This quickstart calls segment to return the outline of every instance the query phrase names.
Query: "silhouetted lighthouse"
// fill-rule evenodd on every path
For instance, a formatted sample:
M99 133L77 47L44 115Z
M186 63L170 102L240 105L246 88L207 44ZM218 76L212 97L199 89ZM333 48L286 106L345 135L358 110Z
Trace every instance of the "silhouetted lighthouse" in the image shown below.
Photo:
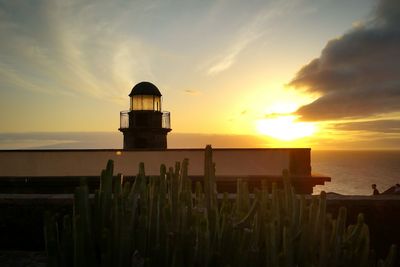
M119 130L123 133L124 139L123 149L167 149L167 133L171 131L170 124L170 112L162 112L162 103L161 98L162 96L158 88L153 84L149 82L140 82L134 86L129 96L130 98L130 111L120 111L120 126Z

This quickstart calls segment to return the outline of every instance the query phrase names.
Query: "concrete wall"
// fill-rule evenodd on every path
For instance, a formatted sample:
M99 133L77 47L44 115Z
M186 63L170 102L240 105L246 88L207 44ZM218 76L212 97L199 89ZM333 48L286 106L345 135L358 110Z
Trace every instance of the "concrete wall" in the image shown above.
M137 174L139 162L143 161L145 163L146 173L150 175L155 175L159 173L160 164L164 163L168 166L174 166L176 161L181 161L185 158L189 158L189 175L203 175L204 153L204 149L171 149L162 151L135 151L113 150L48 150L0 151L0 176L26 177L51 176L96 176L100 174L101 169L105 168L108 159L113 159L115 162L115 172L128 176ZM216 164L216 175L224 176L267 175L277 175L281 174L283 169L287 169L294 164L290 164L291 154L300 152L306 155L310 154L310 149L213 149L213 159ZM305 165L308 169L310 165L309 156L302 159L297 159L297 165Z

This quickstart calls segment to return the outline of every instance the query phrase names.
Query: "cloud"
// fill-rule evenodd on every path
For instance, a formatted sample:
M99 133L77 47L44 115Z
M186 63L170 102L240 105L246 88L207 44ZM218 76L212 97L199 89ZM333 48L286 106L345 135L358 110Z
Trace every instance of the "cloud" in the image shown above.
M388 133L399 134L400 132L400 120L396 120L394 119L392 120L381 120L365 121L355 122L337 123L333 126L336 130L353 131L365 131L383 133Z
M313 102L298 109L297 114L302 116L302 120L332 120L346 118L356 118L399 111L400 105L400 1L394 0L381 0L376 8L373 17L364 23L358 23L357 26L339 38L329 41L323 50L320 56L301 68L291 81L289 85L299 90L303 90L310 93L315 93L322 95Z
M288 114L286 113L279 113L275 112L273 113L269 113L264 115L263 117L266 119L272 119L279 118L283 116L288 116ZM289 114L289 116L293 116L291 115Z
M55 133L44 132L40 133L0 133L0 149L93 149L116 148L122 148L122 144L123 138L121 133L117 132L61 132ZM243 135L202 134L188 133L172 133L168 135L168 148L203 148L208 144L212 144L214 148L228 148L237 147L235 148L267 147L269 141L264 138L259 136Z
M259 23L260 17L256 17L254 21L241 30L237 38L232 45L228 48L226 52L216 59L214 63L209 68L207 72L208 75L214 75L226 70L232 66L235 62L238 55L250 44L259 38L262 34L259 28Z
M97 149L122 148L122 135L118 132L28 132L24 133L0 133L0 149Z
M220 53L217 57L213 59L211 64L207 69L207 74L211 76L216 75L230 68L236 61L241 52L245 50L250 45L266 34L270 27L269 23L276 19L288 14L288 12L295 10L299 11L299 7L303 4L302 1L281 0L279 1L273 2L265 8L262 8L256 11L255 16L252 12L250 20L234 34L234 39L229 41L231 42L224 47L224 51Z
M226 70L227 69L231 67L235 62L237 57L241 51L245 49L248 45L254 41L262 35L263 34L251 31L244 34L238 38L238 39L219 60L210 67L207 73L210 75L214 75Z
M400 148L399 143L400 145L400 137L396 136L388 136L380 134L371 135L366 138L356 138L344 139L339 141L331 138L323 139L318 140L312 147L323 150L399 150Z
M184 92L185 94L192 95L199 95L200 93L201 92L197 90L185 89Z
M116 3L89 1L54 1L40 0L33 3L26 1L0 1L0 78L0 87L10 90L28 90L41 93L68 95L83 95L120 102L121 96L125 96L127 88L146 77L152 77L152 71L149 65L150 58L146 56L150 48L123 26L133 24L131 20L136 10L146 10L144 5L138 8L138 3L127 4L122 2Z

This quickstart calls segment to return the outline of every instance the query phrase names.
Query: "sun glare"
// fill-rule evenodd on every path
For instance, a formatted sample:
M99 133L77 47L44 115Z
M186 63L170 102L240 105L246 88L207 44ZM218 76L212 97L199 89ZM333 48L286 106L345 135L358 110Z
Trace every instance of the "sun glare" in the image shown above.
M281 140L286 141L290 141L301 138L313 135L316 129L315 124L313 123L301 122L297 122L297 116L289 115L280 116L258 120L257 123L257 129L259 133Z

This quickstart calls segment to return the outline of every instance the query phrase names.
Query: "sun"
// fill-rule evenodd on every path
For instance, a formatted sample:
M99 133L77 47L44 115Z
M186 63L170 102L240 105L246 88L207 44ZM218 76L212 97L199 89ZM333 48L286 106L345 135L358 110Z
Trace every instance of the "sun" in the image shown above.
M313 135L316 131L316 127L314 123L304 122L300 122L296 121L298 117L293 115L280 115L269 118L263 119L257 121L257 129L259 133L265 135L284 141L290 141Z

